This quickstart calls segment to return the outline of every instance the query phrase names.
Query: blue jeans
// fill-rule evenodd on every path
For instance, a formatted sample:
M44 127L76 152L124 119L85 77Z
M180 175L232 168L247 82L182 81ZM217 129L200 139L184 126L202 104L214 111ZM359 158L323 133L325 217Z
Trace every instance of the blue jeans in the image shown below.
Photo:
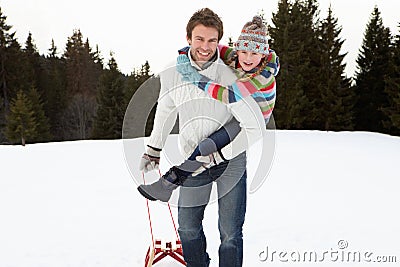
M243 152L241 155L229 161L213 167L206 171L194 177L190 176L187 178L180 190L178 213L179 233L182 244L184 258L187 263L187 267L205 267L209 266L210 259L206 249L206 238L203 231L202 221L204 216L204 212L209 200L213 182L217 184L218 204L218 225L221 243L219 249L219 266L224 267L238 267L242 266L243 258L243 237L242 230L245 218L246 206L246 182L247 178L246 167L246 156Z

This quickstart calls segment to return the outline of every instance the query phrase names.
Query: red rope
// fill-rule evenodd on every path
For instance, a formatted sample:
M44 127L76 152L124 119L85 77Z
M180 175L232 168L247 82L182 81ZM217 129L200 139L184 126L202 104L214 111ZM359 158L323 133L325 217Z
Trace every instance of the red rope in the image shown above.
M176 234L177 240L179 240L179 237L175 222L173 216L171 208L169 202L167 203L169 210L172 221L174 229ZM162 176L160 170L159 171L160 177Z
M179 237L175 222L173 216L169 202L168 201L168 206L172 220L172 221L176 235L178 241L179 239L180 241Z
M153 249L155 246L153 231L151 218L149 205L149 201L146 197L146 202L148 214L150 230L151 234ZM142 177L144 185L145 184L144 173L143 171L142 173Z
M147 209L148 213L149 223L151 235L153 247L155 247L155 243L154 239L153 230L152 224L150 210L149 205L149 201L147 198L146 201ZM180 240L179 237L175 222L169 202L167 203L169 210L173 226L176 234L177 240ZM144 172L142 172L142 175L143 183L146 184L145 181L144 176ZM160 170L159 171L160 177L162 176Z

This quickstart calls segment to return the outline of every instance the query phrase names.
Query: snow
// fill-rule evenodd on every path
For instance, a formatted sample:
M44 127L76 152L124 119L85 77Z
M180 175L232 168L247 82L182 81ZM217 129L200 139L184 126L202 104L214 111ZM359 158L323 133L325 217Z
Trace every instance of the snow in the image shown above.
M253 193L249 193L244 231L244 266L381 266L376 256L395 256L392 260L400 261L400 239L398 207L400 200L400 138L376 133L355 132L286 131L278 129L275 133L276 150L272 167L264 183ZM146 201L137 193L136 186L142 177L138 177L137 162L143 151L143 138L127 141L118 140L83 141L37 144L22 146L0 146L0 267L7 267L107 267L116 266L121 267L144 266L144 258L151 239L147 214ZM212 267L218 266L218 254L219 236L217 228L217 204L213 201L206 210L204 225ZM175 234L169 215L168 206L159 202L150 202L155 237L173 240ZM320 262L296 262L296 256L306 252L316 252ZM358 252L362 255L361 262L342 262L343 252L349 253ZM154 266L181 266L170 259L166 258ZM256 165L249 154L248 168L250 182ZM178 137L174 134L168 138L166 150L175 145ZM160 171L165 171L171 163L163 159ZM176 223L177 209L172 204L172 210ZM157 173L146 175L150 180L157 178ZM386 263L388 267L397 263Z

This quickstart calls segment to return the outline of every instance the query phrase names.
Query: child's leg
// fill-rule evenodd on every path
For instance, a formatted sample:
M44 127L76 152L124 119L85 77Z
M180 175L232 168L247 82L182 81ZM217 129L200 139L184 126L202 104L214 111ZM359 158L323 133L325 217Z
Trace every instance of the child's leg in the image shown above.
M217 131L212 134L207 138L199 143L198 148L199 146L200 156L206 156L212 153L219 151L224 147L230 143L239 133L241 129L240 124L234 117L232 120L222 127Z
M139 192L145 197L151 200L160 200L166 202L170 199L172 193L176 188L182 184L185 179L195 171L202 166L201 162L196 161L196 156L205 156L210 154L219 150L232 141L237 136L241 129L239 123L234 118L231 121L212 134L207 138L201 142L189 158L190 159L186 160L179 166L174 166L157 181L149 185L140 185L138 188Z
M237 136L241 129L238 121L234 117L232 120L218 130L202 141L199 144L195 149L191 156L180 165L176 167L181 171L182 171L181 175L186 177L202 166L201 162L196 161L196 156L205 156L218 151L222 148L228 144Z

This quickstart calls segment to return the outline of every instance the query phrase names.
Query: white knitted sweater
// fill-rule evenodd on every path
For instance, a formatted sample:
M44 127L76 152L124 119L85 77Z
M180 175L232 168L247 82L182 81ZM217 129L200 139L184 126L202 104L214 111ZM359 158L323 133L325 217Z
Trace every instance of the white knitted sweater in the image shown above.
M226 105L209 97L207 93L190 83L180 81L182 77L173 66L160 73L160 77L161 87L154 122L153 129L147 144L153 147L159 148L163 148L167 137L172 129L178 115L179 121L179 147L181 153L185 159L192 153L200 141L204 139L232 119L232 114L240 122L242 129L238 136L227 146L221 150L225 158L231 159L244 151L252 144L262 137L265 130L265 125L262 114L255 100L250 96L238 102ZM200 73L225 86L232 84L237 78L233 71L220 60L218 54L218 59L205 69L201 71L198 66L190 59L193 66L198 69Z

